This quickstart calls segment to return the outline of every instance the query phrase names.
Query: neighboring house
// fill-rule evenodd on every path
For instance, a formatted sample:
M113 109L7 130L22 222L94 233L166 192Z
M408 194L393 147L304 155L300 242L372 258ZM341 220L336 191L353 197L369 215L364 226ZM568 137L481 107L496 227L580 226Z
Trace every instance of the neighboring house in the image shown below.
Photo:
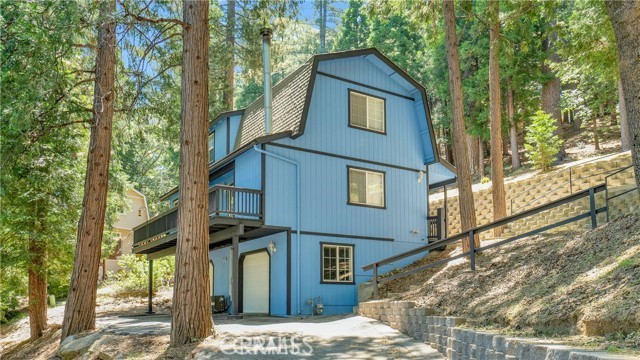
M118 219L113 225L113 230L118 236L118 243L117 247L109 258L105 259L104 266L107 272L111 272L121 270L117 262L120 255L128 254L132 254L133 238L133 228L149 220L149 214L145 195L138 191L132 188L126 190L126 195L128 210L118 215Z
M350 312L357 303L358 284L370 280L373 273L362 271L362 265L423 245L427 242L427 184L442 183L455 176L450 168L439 164L425 89L374 48L316 56L273 87L272 132L265 136L265 110L262 96L245 109L220 114L211 121L209 149L211 159L209 206L210 249L213 295L223 295L232 302L231 313L262 313L274 315L312 314L314 303L322 302L325 314ZM175 207L135 229L134 253L148 254L149 260L175 254L178 188L163 196ZM410 262L414 258L380 268L381 274Z

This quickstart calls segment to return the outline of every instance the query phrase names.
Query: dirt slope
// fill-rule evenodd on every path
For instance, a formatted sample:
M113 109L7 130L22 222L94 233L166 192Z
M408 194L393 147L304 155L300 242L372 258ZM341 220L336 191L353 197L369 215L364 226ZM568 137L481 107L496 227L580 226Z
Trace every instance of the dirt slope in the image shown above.
M640 216L627 216L591 231L558 235L544 235L527 238L485 252L477 259L477 272L470 272L467 259L454 261L447 266L419 273L385 284L381 290L382 295L416 301L418 306L433 308L438 314L464 316L477 326L498 326L517 331L531 331L545 334L630 335L637 341L640 337ZM448 249L443 252L430 254L409 267L427 263L460 253L460 248Z

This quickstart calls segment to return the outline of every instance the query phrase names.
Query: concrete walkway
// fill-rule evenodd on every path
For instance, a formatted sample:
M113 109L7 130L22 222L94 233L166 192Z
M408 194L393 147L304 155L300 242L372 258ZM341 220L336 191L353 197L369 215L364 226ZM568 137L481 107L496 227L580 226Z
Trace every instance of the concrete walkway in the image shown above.
M214 321L217 337L204 340L195 350L195 359L288 359L306 358L311 359L411 359L442 360L443 356L426 344L415 341L407 336L377 321L359 316L330 316L299 318L256 317L248 316L239 320L228 320L224 317L215 316ZM167 314L135 317L110 317L99 319L99 325L104 331L119 335L170 334L170 318Z

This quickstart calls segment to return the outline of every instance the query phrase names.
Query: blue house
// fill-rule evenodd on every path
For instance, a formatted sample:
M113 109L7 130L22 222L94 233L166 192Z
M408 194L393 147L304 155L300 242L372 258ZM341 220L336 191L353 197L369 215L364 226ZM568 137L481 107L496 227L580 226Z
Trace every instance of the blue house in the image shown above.
M348 313L357 302L358 284L370 280L373 273L361 271L364 264L427 244L428 189L455 176L449 167L440 165L424 88L374 48L354 51L317 55L272 88L271 132L265 133L265 106L262 97L244 109L220 114L212 120L209 139L210 167L209 222L212 295L224 296L231 305L229 313L259 313L281 316L314 313L314 304L323 303L325 314ZM177 208L173 207L134 230L134 253L147 254L149 261L175 252ZM162 197L175 206L178 197L177 188ZM379 269L383 273L413 260L408 259Z

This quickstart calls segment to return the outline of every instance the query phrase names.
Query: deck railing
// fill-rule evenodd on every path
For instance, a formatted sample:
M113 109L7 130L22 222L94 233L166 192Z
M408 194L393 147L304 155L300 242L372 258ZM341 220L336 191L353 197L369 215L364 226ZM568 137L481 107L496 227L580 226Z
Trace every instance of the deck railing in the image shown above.
M364 271L373 270L374 300L378 298L378 285L395 279L402 278L427 269L443 265L460 258L469 257L471 270L475 272L475 258L477 253L549 230L590 217L592 229L597 226L597 214L606 212L606 206L596 208L596 198L595 194L606 190L606 185L602 184L597 186L577 192L565 197L520 213L509 216L504 218L449 237L369 264L362 267ZM535 215L541 212L574 202L584 198L589 198L590 210L580 214L537 229L486 245L475 249L473 240L479 233L506 225L517 220ZM380 279L378 275L379 267L442 247L447 245L466 241L470 245L469 250L458 255L424 265Z
M262 191L254 189L250 189L221 185L214 185L209 190L208 199L209 217L229 217L253 219L260 220L263 218L262 209ZM134 244L149 239L156 237L162 237L174 233L177 227L178 207L174 207L158 215L146 222L134 228Z

